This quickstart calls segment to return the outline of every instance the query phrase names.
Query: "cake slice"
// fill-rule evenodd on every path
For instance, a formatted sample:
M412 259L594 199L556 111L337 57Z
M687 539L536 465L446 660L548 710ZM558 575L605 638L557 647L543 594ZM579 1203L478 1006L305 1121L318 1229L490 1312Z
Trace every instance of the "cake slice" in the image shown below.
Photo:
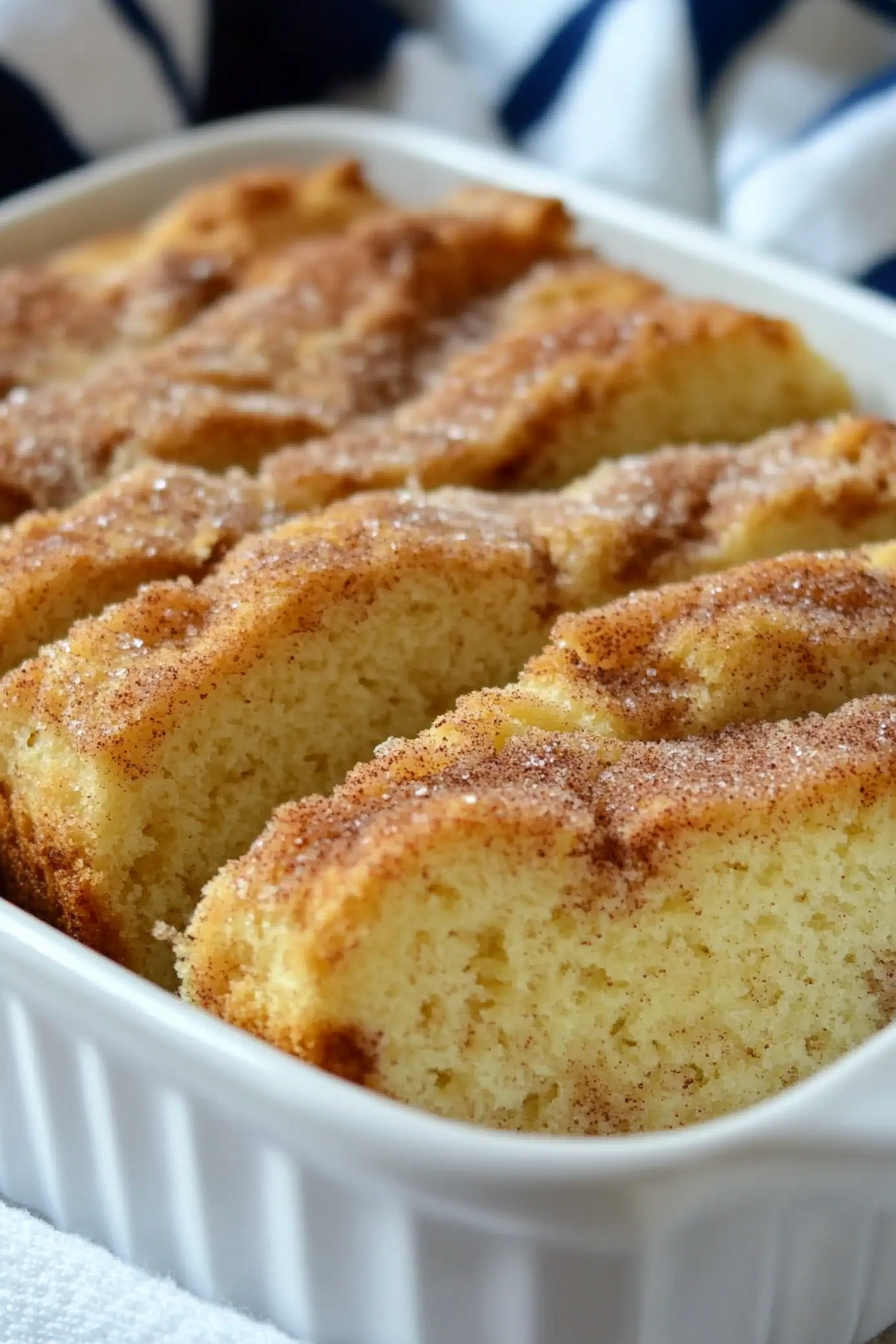
M155 583L72 631L0 682L0 870L9 897L132 967L165 983L172 975L170 951L149 936L156 919L184 928L205 880L252 841L278 802L330 788L387 736L416 733L467 690L509 680L542 645L558 612L599 604L644 583L719 568L786 539L827 545L892 534L896 528L896 429L871 420L802 429L743 448L675 449L603 467L561 495L490 496L471 491L361 496L241 541L202 582ZM559 715L542 697L539 713Z
M662 1129L705 1120L764 1099L850 1050L893 1017L896 896L896 545L852 553L798 554L631 598L559 623L551 648L509 691L477 693L415 741L386 744L375 763L359 766L333 795L285 805L245 856L229 865L208 885L180 951L184 996L240 1027L333 1073L448 1117L509 1129L590 1135Z
M569 302L545 303L540 319L536 307L492 342L456 357L421 395L386 414L353 422L335 435L282 449L264 464L263 471L295 508L317 505L361 489L457 484L497 489L554 488L567 483L603 459L648 451L664 443L723 440L742 442L776 426L834 414L851 404L843 377L807 345L793 325L719 304L661 296L619 307L595 306L571 283Z
M0 532L0 674L36 653L40 646L62 637L75 622L133 594L142 583L185 575L199 580L242 536L282 521L282 513L263 494L257 482L238 471L215 476L198 469L148 461L63 510L26 514Z
M11 394L0 407L0 517L10 519L27 507L62 507L145 455L220 470L235 464L253 470L261 456L281 444L327 433L352 416L390 406L415 391L440 352L483 328L482 305L542 261L570 253L571 222L559 202L507 193L465 191L429 212L391 212L355 223L343 235L310 240L287 250L252 281L163 342L102 365L78 380Z
M188 191L138 229L91 239L38 262L0 269L0 396L12 388L79 376L99 359L152 343L171 333L244 280L248 267L282 245L307 235L340 232L352 221L383 207L381 201L365 182L358 163L339 160L310 171L271 167L236 174Z
M551 571L542 547L508 522L406 500L381 499L340 506L319 518L303 517L242 542L197 586L187 580L146 585L135 597L73 627L65 640L49 646L0 682L0 863L6 895L127 965L161 981L172 976L171 951L150 937L156 919L185 923L203 883L224 859L244 849L277 803L299 792L329 786L390 731L412 732L448 706L459 691L491 680L494 665L518 667L541 642L552 605Z

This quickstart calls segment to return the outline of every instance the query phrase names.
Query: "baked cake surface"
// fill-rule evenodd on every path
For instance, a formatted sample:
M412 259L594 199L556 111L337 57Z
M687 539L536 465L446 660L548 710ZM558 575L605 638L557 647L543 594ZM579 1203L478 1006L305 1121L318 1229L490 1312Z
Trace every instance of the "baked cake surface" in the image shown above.
M105 606L131 596L142 583L184 575L199 579L243 536L283 521L281 513L254 480L237 470L215 476L195 468L148 461L61 511L30 512L0 531L0 674L17 665L43 645L62 637L77 619L101 612Z
M502 664L519 665L540 644L551 603L550 570L540 549L508 526L403 500L342 506L346 517L301 518L240 543L203 582L150 583L131 599L73 627L66 638L7 676L0 689L0 749L6 793L2 824L6 892L91 944L157 979L171 974L170 952L148 936L156 918L184 924L202 884L223 859L244 849L276 803L302 789L328 787L390 730L413 731L451 703L458 691L490 680L496 640Z
M0 516L13 517L25 507L60 507L145 455L220 470L234 464L253 469L262 455L284 443L327 433L354 416L386 407L414 392L438 353L482 326L479 306L543 260L568 253L572 222L558 202L470 188L431 212L388 212L354 224L343 235L312 239L285 250L249 283L155 346L103 364L82 378L42 388L16 390L0 407Z
M849 553L797 554L628 599L560 622L550 649L507 691L477 693L416 740L387 743L372 764L359 766L336 793L282 806L247 855L229 865L208 886L180 951L184 994L192 1001L321 1067L442 1115L504 1128L590 1134L666 1128L709 1118L760 1100L841 1055L892 1018L896 896L896 545Z
M169 951L149 937L157 918L184 928L204 881L252 840L280 801L333 787L386 736L417 732L470 688L508 681L542 645L557 612L599 604L646 583L717 569L796 537L807 545L849 543L892 533L896 522L896 429L879 421L843 421L772 436L746 448L676 449L605 465L560 495L488 495L474 491L361 496L241 541L202 582L150 583L139 594L75 628L0 682L0 863L9 896L126 963L163 981L172 972ZM560 714L541 697L539 714Z
M454 483L496 489L553 488L567 483L603 459L647 451L665 443L723 440L740 443L779 425L830 415L851 404L843 377L807 346L792 325L722 305L663 296L642 297L633 307L594 305L580 279L578 283L571 281L569 301L533 309L520 324L485 345L455 357L417 398L406 402L387 415L357 420L332 436L283 449L264 464L263 471L295 508L317 505L361 489L402 487L414 481L428 489Z
M0 272L0 395L15 387L80 376L97 360L159 341L244 281L248 267L274 249L308 234L339 232L352 221L383 206L365 182L358 163L342 160L308 172L273 167L245 172L192 189L138 229L89 240L38 263L8 267Z

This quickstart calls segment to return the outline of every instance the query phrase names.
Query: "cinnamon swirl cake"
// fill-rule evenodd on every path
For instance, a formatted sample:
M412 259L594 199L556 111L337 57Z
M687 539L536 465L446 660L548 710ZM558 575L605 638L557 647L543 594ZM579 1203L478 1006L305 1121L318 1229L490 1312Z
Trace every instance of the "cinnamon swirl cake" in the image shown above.
M12 388L79 376L100 359L154 343L168 335L243 281L249 267L286 243L308 235L340 232L352 221L381 207L382 203L365 182L358 163L346 160L305 172L284 168L260 169L239 174L192 189L138 229L92 239L39 262L0 269L0 396Z
M507 691L478 692L416 740L387 743L372 764L359 766L335 793L282 806L252 848L209 883L180 951L184 995L193 1002L324 1069L443 1115L502 1128L588 1135L668 1128L713 1117L768 1097L857 1045L896 1014L896 545L849 553L797 554L621 600L597 612L562 618L547 649Z
M198 580L243 536L283 520L282 512L262 491L257 482L237 470L218 476L193 468L149 461L89 494L64 511L30 512L0 531L0 674L15 666L46 644L63 636L75 621L133 594L142 583L185 575Z
M535 312L488 344L456 356L417 398L403 402L391 414L357 419L335 434L281 450L261 468L294 508L315 506L361 489L396 488L415 482L427 488L456 484L497 489L554 488L565 484L600 461L677 442L749 439L777 425L831 414L846 407L849 395L841 376L807 346L791 325L719 304L661 296L610 309L590 303L579 270L567 304L557 299L540 319Z
M471 491L361 496L244 539L200 582L151 583L131 598L84 622L0 682L0 869L9 896L146 975L170 981L170 951L150 937L156 919L184 928L204 881L251 842L278 802L330 788L387 736L417 732L467 690L509 680L540 646L558 612L601 604L637 587L727 566L785 545L848 545L896 531L896 428L880 422L847 420L770 436L749 447L680 448L600 466L592 476L557 494L492 495ZM537 713L546 716L549 696L540 696Z
M25 507L62 507L145 455L219 470L236 464L254 470L261 456L281 444L327 433L354 416L387 407L415 392L434 360L482 327L481 306L544 260L570 255L571 220L558 202L493 191L468 189L427 212L388 211L357 222L340 235L306 240L259 262L242 287L154 346L102 364L78 379L14 393L0 406L0 517L12 518Z
M601 459L689 440L741 442L775 426L837 413L851 405L846 382L788 323L718 304L671 298L655 282L609 266L574 242L572 221L559 202L485 188L467 188L425 212L384 209L350 223L342 232L276 248L257 245L236 289L163 338L49 386L17 389L0 406L0 518L11 519L26 508L62 507L147 456L217 470L237 465L254 472L264 457L287 445L265 468L293 509L319 505L362 488L454 484L499 488L550 487L567 482Z

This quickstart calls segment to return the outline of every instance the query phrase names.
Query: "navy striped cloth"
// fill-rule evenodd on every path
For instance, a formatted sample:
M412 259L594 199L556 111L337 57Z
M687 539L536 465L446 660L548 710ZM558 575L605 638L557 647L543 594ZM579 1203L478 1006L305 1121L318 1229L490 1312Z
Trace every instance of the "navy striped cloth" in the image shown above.
M0 198L93 158L191 125L258 109L327 102L375 107L477 139L505 141L565 170L675 210L713 221L745 242L896 294L896 0L465 0L118 0L0 0Z

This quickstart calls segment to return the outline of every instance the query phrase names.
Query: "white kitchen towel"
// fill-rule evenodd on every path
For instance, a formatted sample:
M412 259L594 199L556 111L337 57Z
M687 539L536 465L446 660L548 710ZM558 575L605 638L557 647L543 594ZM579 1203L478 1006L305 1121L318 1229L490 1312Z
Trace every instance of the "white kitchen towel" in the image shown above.
M283 1334L269 1326L256 1323L235 1312L204 1304L169 1282L155 1279L116 1260L112 1255L80 1238L62 1235L32 1215L0 1204L0 1344L291 1344Z
M281 1332L231 1311L202 1303L170 1282L155 1279L116 1260L107 1252L80 1238L60 1234L30 1214L0 1205L0 1344L293 1344ZM895 1326L872 1344L896 1344Z
M712 220L745 242L863 282L896 297L896 0L419 0L389 6L381 0L0 0L0 198L94 158L202 122L261 108L328 101L377 108L474 138L507 143L570 172L690 215ZM0 1344L275 1344L277 1331L200 1304L185 1293L120 1264L104 1252L0 1204Z

